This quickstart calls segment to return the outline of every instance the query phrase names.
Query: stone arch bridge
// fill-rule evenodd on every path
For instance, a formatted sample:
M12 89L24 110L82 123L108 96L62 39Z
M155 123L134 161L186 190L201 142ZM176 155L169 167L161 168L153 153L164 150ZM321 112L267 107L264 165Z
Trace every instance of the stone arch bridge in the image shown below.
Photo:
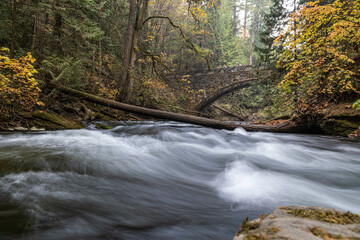
M195 106L195 110L200 112L209 106L214 102L224 96L239 89L250 86L254 82L258 80L257 75L266 71L265 68L256 68L250 65L246 65L244 66L239 66L223 68L218 68L210 70L197 70L186 72L182 72L171 75L169 74L164 77L166 83L170 88L178 89L182 87L188 87L197 92L202 94L204 96L199 103Z

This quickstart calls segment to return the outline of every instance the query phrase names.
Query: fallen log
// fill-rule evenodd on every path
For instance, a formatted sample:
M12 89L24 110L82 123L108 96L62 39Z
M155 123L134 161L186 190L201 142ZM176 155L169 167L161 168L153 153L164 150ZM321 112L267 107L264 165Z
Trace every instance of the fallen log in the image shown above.
M243 120L245 119L240 116L229 111L214 104L213 107L228 115L229 116L235 117L236 118L241 121L245 121Z
M290 120L276 125L265 125L249 124L243 123L238 125L238 127L241 127L248 131L258 131L269 132L288 133L302 133L307 132L308 129L294 121Z
M223 129L232 130L239 126L235 124L227 123L222 121L195 116L184 114L175 113L159 110L142 107L137 106L123 103L103 98L83 92L62 86L58 85L52 84L58 90L69 95L77 97L81 99L116 109L128 112L142 115L152 117L163 119L195 124L207 127L218 129Z
M128 112L142 115L156 118L175 121L199 125L212 128L218 129L222 129L233 130L238 127L241 127L249 131L255 131L278 132L299 132L300 128L292 122L286 122L278 125L268 126L263 125L243 124L235 124L217 120L201 117L184 114L175 113L159 110L142 107L114 101L69 88L55 84L51 84L51 86L66 94L91 102L116 109Z

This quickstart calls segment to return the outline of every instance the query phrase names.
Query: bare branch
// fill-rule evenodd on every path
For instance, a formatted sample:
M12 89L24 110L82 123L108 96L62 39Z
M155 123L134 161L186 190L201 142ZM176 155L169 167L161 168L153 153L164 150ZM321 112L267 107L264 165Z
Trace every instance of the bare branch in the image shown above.
M211 69L210 65L209 60L200 53L192 42L187 38L182 29L171 20L172 19L166 16L150 16L152 17L148 17L145 21L144 19L143 25L148 21L152 19L167 19L170 24L171 25L175 28L179 29L180 33L180 34L184 40L194 52L205 60L207 64L208 68L209 71Z

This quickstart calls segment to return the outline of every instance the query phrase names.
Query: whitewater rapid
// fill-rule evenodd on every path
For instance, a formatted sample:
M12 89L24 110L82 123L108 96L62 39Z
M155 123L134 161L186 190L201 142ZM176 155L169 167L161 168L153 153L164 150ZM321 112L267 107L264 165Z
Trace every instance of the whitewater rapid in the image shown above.
M208 129L192 125L169 122L118 122L113 124L115 128L111 130L96 130L91 124L87 129L34 133L0 134L0 239L197 239L231 239L245 217L256 218L262 213L270 212L280 205L306 205L330 207L360 214L360 144L332 137L290 134L251 133L239 128L233 131Z

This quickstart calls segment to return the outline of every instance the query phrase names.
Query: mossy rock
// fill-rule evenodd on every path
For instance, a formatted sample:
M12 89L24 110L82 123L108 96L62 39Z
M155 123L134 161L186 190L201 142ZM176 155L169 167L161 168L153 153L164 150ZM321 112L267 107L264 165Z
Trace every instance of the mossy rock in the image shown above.
M96 121L102 120L106 120L107 119L104 114L97 112L93 114L93 120L98 120Z
M309 229L310 231L313 235L322 239L331 240L339 239L348 240L357 240L354 238L346 238L341 235L342 234L337 234L337 235L329 233L324 229L317 227L313 227Z
M331 104L320 112L320 115L327 116L328 118L335 119L347 120L354 121L360 121L360 111L351 107L353 103L354 102L345 102L336 104L335 103Z
M35 125L38 127L43 127L47 130L51 130L72 129L79 129L84 127L80 122L76 122L65 118L57 114L44 111L36 111L33 113L33 117L39 119L34 121L33 125Z
M358 129L359 125L359 123L346 120L335 119L329 118L331 119L320 118L322 119L318 119L318 126L322 132L326 134L335 135L346 136Z
M350 212L343 212L336 210L329 210L315 209L317 208L311 209L307 209L288 207L280 207L279 209L287 211L285 212L294 216L304 218L308 218L314 220L338 224L353 224L360 223L360 215L354 214Z
M95 127L98 129L107 130L113 129L113 127L100 123L96 123Z
M238 232L238 234L242 233L246 233L252 230L256 229L260 226L261 220L259 221L249 221L249 220L248 216L245 220L243 220L242 224Z
M262 231L260 235L260 233L251 233L244 236L243 240L260 240L273 239L277 239L277 237L276 235L281 229L277 227L269 227L271 228L267 228Z

